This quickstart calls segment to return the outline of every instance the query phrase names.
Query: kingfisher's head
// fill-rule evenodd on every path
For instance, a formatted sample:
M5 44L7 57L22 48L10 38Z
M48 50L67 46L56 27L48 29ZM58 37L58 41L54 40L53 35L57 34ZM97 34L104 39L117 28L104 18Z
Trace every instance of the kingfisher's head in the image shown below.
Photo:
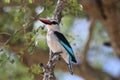
M39 20L45 24L47 25L47 29L50 30L59 30L59 23L57 21L50 19L52 20L48 19L40 18Z

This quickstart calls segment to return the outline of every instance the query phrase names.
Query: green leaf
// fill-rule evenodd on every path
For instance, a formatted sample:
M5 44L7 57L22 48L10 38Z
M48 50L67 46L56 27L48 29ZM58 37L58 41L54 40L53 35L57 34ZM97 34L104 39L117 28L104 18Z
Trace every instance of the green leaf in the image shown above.
M14 19L15 22L18 22L19 20L18 16L17 18L16 16Z
M72 0L74 4L78 4L78 0Z
M1 55L1 59L4 59L2 60L6 59L7 55L4 53L2 54Z
M32 72L36 74L38 74L43 73L43 69L37 65L35 64L31 66Z
M16 61L13 59L9 61L11 62L9 63L13 63L12 64Z
M0 66L5 63L7 59L7 55L5 53L1 53L0 56Z
M28 53L32 55L34 53L35 45L34 43L31 43L28 49Z
M10 3L10 0L4 0L5 3Z
M33 0L29 0L29 3L33 3Z

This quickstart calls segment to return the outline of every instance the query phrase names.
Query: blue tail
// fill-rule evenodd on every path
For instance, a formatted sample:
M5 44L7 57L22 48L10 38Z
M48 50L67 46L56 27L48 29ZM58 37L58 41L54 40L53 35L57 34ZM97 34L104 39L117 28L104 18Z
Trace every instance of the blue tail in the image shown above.
M69 64L68 65L70 74L73 75L72 63L72 59L69 55Z

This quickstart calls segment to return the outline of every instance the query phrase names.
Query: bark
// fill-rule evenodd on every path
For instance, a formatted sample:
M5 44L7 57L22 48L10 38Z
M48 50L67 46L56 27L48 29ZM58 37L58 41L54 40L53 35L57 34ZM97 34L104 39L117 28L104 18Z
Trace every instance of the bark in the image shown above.
M53 19L54 19L60 23L62 16L62 11L66 2L66 0L58 0L57 5L55 9L54 13L53 17L54 15Z

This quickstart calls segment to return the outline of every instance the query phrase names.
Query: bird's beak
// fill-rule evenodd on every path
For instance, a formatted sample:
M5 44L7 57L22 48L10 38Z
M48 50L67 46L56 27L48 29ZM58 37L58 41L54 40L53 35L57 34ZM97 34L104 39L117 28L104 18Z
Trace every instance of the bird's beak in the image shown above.
M39 20L44 23L47 24L51 24L51 21L47 19L41 18Z

